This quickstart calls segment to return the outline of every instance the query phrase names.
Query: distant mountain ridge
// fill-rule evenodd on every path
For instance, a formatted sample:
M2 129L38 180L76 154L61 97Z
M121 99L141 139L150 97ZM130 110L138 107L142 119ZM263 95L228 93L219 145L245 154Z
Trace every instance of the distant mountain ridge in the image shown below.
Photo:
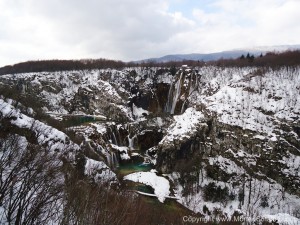
M135 61L138 62L156 62L161 63L173 61L181 61L186 60L203 61L207 62L208 61L213 61L221 59L221 58L228 59L232 58L233 59L240 57L242 55L247 55L248 53L255 56L259 56L260 54L264 54L268 52L276 51L277 52L281 52L289 50L295 50L300 49L300 45L282 45L278 46L267 46L255 47L247 49L238 49L226 51L211 53L202 53L180 54L173 54L167 55L160 57L155 58L151 58Z

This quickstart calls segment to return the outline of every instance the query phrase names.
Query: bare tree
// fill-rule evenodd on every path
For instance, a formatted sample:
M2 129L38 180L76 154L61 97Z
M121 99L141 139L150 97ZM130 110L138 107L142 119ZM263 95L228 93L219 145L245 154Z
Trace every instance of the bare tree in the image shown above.
M27 143L26 138L16 135L10 135L4 139L0 139L0 173L1 177L0 188L0 203L3 210L3 215L0 215L1 221L5 221L9 224L46 224L50 221L58 218L56 218L62 197L63 176L60 170L60 163L56 158L56 156L51 154L47 151L43 147Z

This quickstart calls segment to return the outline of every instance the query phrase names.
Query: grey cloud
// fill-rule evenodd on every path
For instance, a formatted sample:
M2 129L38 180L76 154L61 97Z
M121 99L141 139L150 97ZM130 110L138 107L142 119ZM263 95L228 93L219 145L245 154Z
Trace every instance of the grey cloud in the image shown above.
M300 44L300 28L297 22L300 18L297 10L300 6L300 2L293 0L254 0L250 1L214 0L211 5L215 10L208 12L200 8L193 8L193 15L183 15L179 12L170 12L168 7L174 0L89 0L85 1L79 0L0 0L0 8L3 9L0 14L1 25L0 30L0 65L33 59L66 58L97 58L101 57L125 60L131 60L157 56L173 53L207 52L227 50L232 48L249 47L259 45Z
M57 36L58 40L65 44L76 45L82 45L86 47L88 52L119 52L125 58L138 58L139 52L144 51L141 49L147 49L147 45L151 46L154 44L165 43L174 35L179 32L186 30L191 24L184 22L180 23L176 22L173 16L162 11L162 1L143 1L139 0L123 1L117 1L112 0L108 1L49 1L48 3L37 1L30 6L33 13L50 20L55 26L53 34ZM137 53L133 54L134 50Z

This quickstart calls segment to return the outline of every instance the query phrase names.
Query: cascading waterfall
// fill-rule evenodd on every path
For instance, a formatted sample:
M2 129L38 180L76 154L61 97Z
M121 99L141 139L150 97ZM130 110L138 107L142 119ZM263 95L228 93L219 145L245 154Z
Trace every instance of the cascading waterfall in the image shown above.
M187 98L183 103L180 111L180 114L183 114L186 102Z
M172 107L172 96L173 82L172 82L169 89L167 102L165 108L165 112L170 112Z
M130 138L128 134L127 139L128 137L128 147L131 149L133 149L133 138Z
M128 146L130 149L134 149L135 139L137 138L135 134L131 139L130 136L130 135L127 136L128 140L128 144L129 142Z
M128 139L128 146L130 150L136 149L135 148L135 142L137 138L137 137L133 130L132 129L132 128L130 124L127 124L125 128L128 130L127 141Z
M119 166L118 158L117 157L116 153L112 152L111 154L112 158L111 156L112 162L112 167L115 168Z
M113 128L112 127L108 128L110 129L110 138L112 142L112 144L119 145L118 140L115 133Z
M182 82L181 81L183 74L182 72L180 75L180 77L177 81L175 85L175 90L174 88L175 95L173 95L172 108L171 106L170 114L174 114L174 113L178 99L179 95L180 97L181 90L181 86Z
M118 145L118 142L115 134L112 130L112 134L113 140L112 139L113 143L113 144Z
M116 138L118 145L121 145L122 147L123 143L119 130L119 129L117 126L116 132L116 136L117 140Z
M112 152L110 153L106 153L106 155L107 165L113 169L119 166L119 163L116 153Z
M112 166L111 154L107 153L106 154L107 165L110 167Z

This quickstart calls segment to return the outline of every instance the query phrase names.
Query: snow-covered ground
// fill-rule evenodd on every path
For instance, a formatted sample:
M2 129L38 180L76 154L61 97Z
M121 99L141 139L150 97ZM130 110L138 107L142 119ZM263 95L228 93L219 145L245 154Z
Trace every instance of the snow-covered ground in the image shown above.
M241 212L246 216L260 216L281 221L285 218L296 224L299 220L293 216L300 207L299 196L288 194L284 187L258 170L254 171L260 179L247 176L250 169L258 165L258 160L263 150L272 153L272 146L283 140L293 151L282 152L280 160L273 162L282 165L282 174L299 179L300 173L300 155L295 153L300 150L296 147L300 140L296 131L284 131L281 126L293 124L299 126L300 110L300 68L284 68L277 70L266 68L238 68L204 67L192 69L183 67L174 77L170 72L161 68L127 68L120 70L105 70L31 73L1 76L1 82L12 83L21 82L22 94L30 88L36 91L47 104L43 107L44 112L50 112L54 116L60 114L104 115L110 122L87 124L70 128L78 135L83 135L88 147L105 159L98 161L88 158L85 167L85 174L100 180L104 177L114 178L115 174L109 168L115 159L126 161L130 159L130 151L137 147L137 135L140 128L132 129L131 126L155 129L160 128L164 136L157 146L152 147L154 152L167 146L170 150L175 149L174 143L182 143L196 136L203 126L207 126L207 117L216 115L215 120L232 128L227 131L233 139L238 138L233 128L237 127L244 131L243 137L249 138L260 151L251 153L246 147L233 147L221 149L219 153L205 158L207 164L202 166L199 176L200 190L186 194L183 186L179 181L182 177L177 173L171 173L167 179L152 172L141 172L127 175L124 179L142 183L153 187L158 198L162 203L170 193L170 178L175 185L174 189L180 202L193 211L203 213L204 206L211 210L220 209L230 217L235 210ZM11 117L10 123L21 128L32 129L38 136L39 145L48 145L50 149L65 152L71 147L78 151L82 147L75 144L62 132L34 119L32 109L26 115L13 107L10 101L0 99L0 112L6 117ZM135 103L129 104L129 100L138 95L131 92L132 88L137 86L144 91L150 91L155 96L156 84L163 84L167 101L163 107L169 115L157 115L155 126L150 118L155 114L148 109L139 107ZM203 188L213 181L218 187L227 188L236 198L225 202L210 202L203 199ZM231 176L229 182L217 181L209 178L205 171L205 166L214 166ZM243 185L245 204L240 205L238 197L243 176L245 180ZM173 115L179 101L184 102L187 108L182 107L180 115ZM261 198L267 196L269 206L261 207ZM122 130L127 136L120 141L118 129ZM286 141L284 136L287 132L292 141ZM212 144L220 145L220 138ZM211 146L212 142L208 139L206 144ZM115 118L121 118L115 123Z
M9 119L10 123L22 129L27 129L33 132L37 138L37 144L45 146L53 154L57 154L57 161L60 162L59 157L62 155L72 162L75 162L75 157L77 152L81 151L81 147L75 143L71 141L69 137L64 133L46 124L28 116L22 113L11 104L13 101L9 100L5 101L2 99L0 99L0 115L4 118ZM116 175L108 168L104 162L101 162L90 159L87 159L85 173L92 176L96 181L109 181L113 180L116 181ZM96 126L98 130L101 129L100 126ZM27 143L26 138L24 143Z
M111 171L109 167L103 162L102 161L98 161L91 159L87 158L86 160L85 169L84 173L95 180L95 182L100 183L109 181L110 182L117 182L117 178L115 173Z
M21 113L19 109L15 109L15 107L10 104L2 99L0 99L0 111L3 117L10 119L10 123L20 128L30 129L36 134L37 140L40 145L47 145L50 151L57 151L64 152L68 153L68 150L72 149L73 150L79 150L79 146L75 143L71 142L68 136L62 132L44 123L27 116Z
M198 92L194 92L190 98L190 101L197 105L200 102L206 104L209 110L217 112L220 121L224 123L264 133L270 136L274 136L273 132L276 125L280 120L293 121L299 119L300 111L299 93L300 85L300 72L299 68L295 69L284 68L274 71L270 69L262 72L257 68L227 68L223 70L217 70L217 68L202 68L198 73L203 74L200 79L205 85L198 86Z
M130 174L124 177L124 180L128 180L145 184L151 186L154 190L154 192L160 202L164 202L164 201L170 194L170 186L169 181L165 178L157 175L154 171L149 171L151 172L139 172Z
M191 192L187 195L185 193L185 188L177 182L180 178L179 173L174 173L168 176L176 186L174 190L179 202L193 211L201 213L209 218L211 216L203 209L206 209L212 212L217 209L222 211L227 218L232 218L234 212L238 212L242 214L244 218L248 218L248 220L256 220L260 218L279 219L280 224L295 224L300 223L300 219L294 216L300 206L300 198L294 195L290 195L282 192L283 188L282 186L271 180L267 181L255 179L251 179L251 183L247 180L244 185L244 194L245 204L241 205L238 196L241 190L233 185L234 181L230 182L226 182L216 181L206 176L205 172L199 174L199 183L200 187L199 191ZM215 202L204 200L204 189L209 183L214 183L217 187L228 188L229 192L235 196L234 199L228 199L221 202ZM233 174L237 172L242 174L245 171L240 167L226 159L214 159L219 160L223 167L226 167L226 171ZM262 199L265 199L268 205L262 206ZM197 186L195 183L194 189L195 191Z
M172 123L169 127L165 136L161 141L160 144L171 143L175 140L179 140L191 138L196 132L200 125L201 127L201 122L203 122L204 116L202 112L196 110L196 109L192 107L187 109L184 113L180 115L174 116L174 123Z

